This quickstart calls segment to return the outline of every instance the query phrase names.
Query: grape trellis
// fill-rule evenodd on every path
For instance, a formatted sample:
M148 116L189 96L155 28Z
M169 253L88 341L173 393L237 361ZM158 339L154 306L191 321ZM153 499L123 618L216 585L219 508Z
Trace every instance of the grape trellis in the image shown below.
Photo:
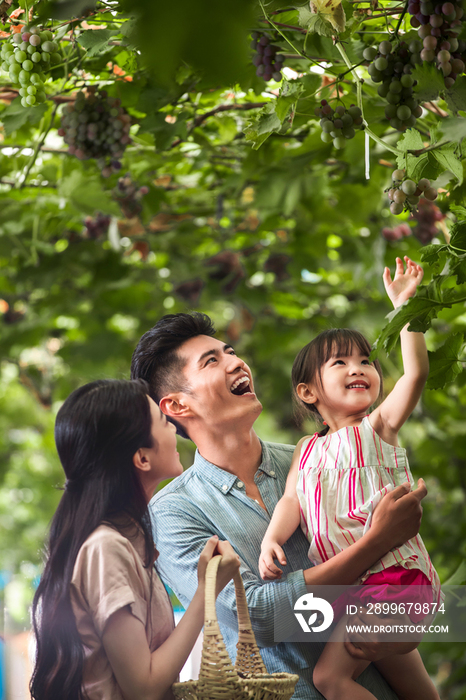
M435 251L450 262L446 267L432 267L432 279L426 287L421 321L415 299L403 312L405 321L427 330L442 310L457 309L460 317L465 294L460 289L466 275L466 247L461 232L466 225L463 142L466 131L465 21L461 2L374 0L317 1L285 8L277 2L229 2L215 9L207 2L195 9L185 0L175 7L146 0L85 3L78 0L29 3L7 1L2 4L0 114L2 128L0 184L7 206L28 191L33 199L51 188L59 192L50 221L59 220L64 206L73 206L73 222L59 247L80 238L102 242L107 237L111 249L122 255L136 254L146 263L152 248L151 237L171 229L160 221L187 221L189 183L175 176L185 168L206 173L196 176L217 199L208 215L205 201L191 220L232 221L221 211L238 205L244 214L259 192L251 219L264 226L272 210L279 218L273 228L281 230L292 216L299 218L312 194L312 172L324 172L329 191L349 178L372 190L373 210L363 224L391 246L411 238L429 244L426 261L432 264ZM186 261L184 273L169 290L197 290L183 301L199 300L216 278L202 266ZM248 255L225 249L205 249L206 261L223 254L239 261L219 293L230 293L247 279L242 258L253 261L263 247L259 236ZM36 266L47 249L41 238L47 229L35 218L18 253ZM295 177L285 176L272 203L261 190L258 172L264 180L300 156L304 169ZM248 165L255 157L259 163L276 158L273 168L253 171ZM379 343L389 347L396 322L392 319ZM130 182L135 194L130 207L121 193ZM271 258L289 260L288 252L276 250ZM463 347L448 366L458 368ZM20 304L11 291L7 306ZM238 221L231 230L237 234L245 224ZM291 275L282 271L278 280L283 283ZM329 260L339 259L335 248Z

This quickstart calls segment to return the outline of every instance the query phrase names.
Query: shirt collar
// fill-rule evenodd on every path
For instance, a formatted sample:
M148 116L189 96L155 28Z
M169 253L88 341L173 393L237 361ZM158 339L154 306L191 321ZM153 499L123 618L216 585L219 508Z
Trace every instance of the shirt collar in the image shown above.
M201 478L210 482L223 493L227 494L238 480L237 476L228 472L205 459L200 453L198 449L196 450L193 467L198 473ZM273 465L270 451L266 443L260 440L262 451L262 461L258 468L261 471L271 478L276 478L276 474Z

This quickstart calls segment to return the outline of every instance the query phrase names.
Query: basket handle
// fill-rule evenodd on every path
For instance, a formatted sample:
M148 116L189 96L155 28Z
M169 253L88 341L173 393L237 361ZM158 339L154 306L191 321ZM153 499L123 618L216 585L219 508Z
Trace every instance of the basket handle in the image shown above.
M238 632L237 655L235 665L235 670L244 673L267 673L256 642L250 619L244 587L241 575L238 571L233 577L235 588L238 622ZM204 635L220 633L216 611L216 598L215 594L216 588L217 571L222 557L218 555L210 560L207 566L205 592L205 616Z

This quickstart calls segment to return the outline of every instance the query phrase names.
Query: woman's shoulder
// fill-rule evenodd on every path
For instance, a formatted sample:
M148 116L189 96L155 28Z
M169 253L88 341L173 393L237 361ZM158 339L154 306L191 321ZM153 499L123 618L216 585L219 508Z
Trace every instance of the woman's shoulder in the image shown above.
M131 560L135 559L139 549L139 533L132 539L121 532L116 527L106 523L102 523L89 535L80 548L77 559L77 564L82 563L87 560L90 563L96 564L97 560L105 561L107 566L110 564L111 560L122 560L126 559Z
M117 543L126 546L129 540L115 527L107 523L101 523L86 539L82 546L89 548L104 545L102 544L110 545L113 543Z

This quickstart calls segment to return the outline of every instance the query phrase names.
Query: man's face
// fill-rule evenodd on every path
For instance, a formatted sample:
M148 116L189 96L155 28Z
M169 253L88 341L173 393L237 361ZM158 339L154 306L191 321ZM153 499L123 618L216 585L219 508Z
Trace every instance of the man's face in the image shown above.
M227 423L245 420L254 422L255 418L261 413L262 407L254 392L251 371L244 361L237 357L232 347L212 337L201 335L186 341L179 349L178 353L186 362L183 373L189 388L183 399L202 422L212 428Z

